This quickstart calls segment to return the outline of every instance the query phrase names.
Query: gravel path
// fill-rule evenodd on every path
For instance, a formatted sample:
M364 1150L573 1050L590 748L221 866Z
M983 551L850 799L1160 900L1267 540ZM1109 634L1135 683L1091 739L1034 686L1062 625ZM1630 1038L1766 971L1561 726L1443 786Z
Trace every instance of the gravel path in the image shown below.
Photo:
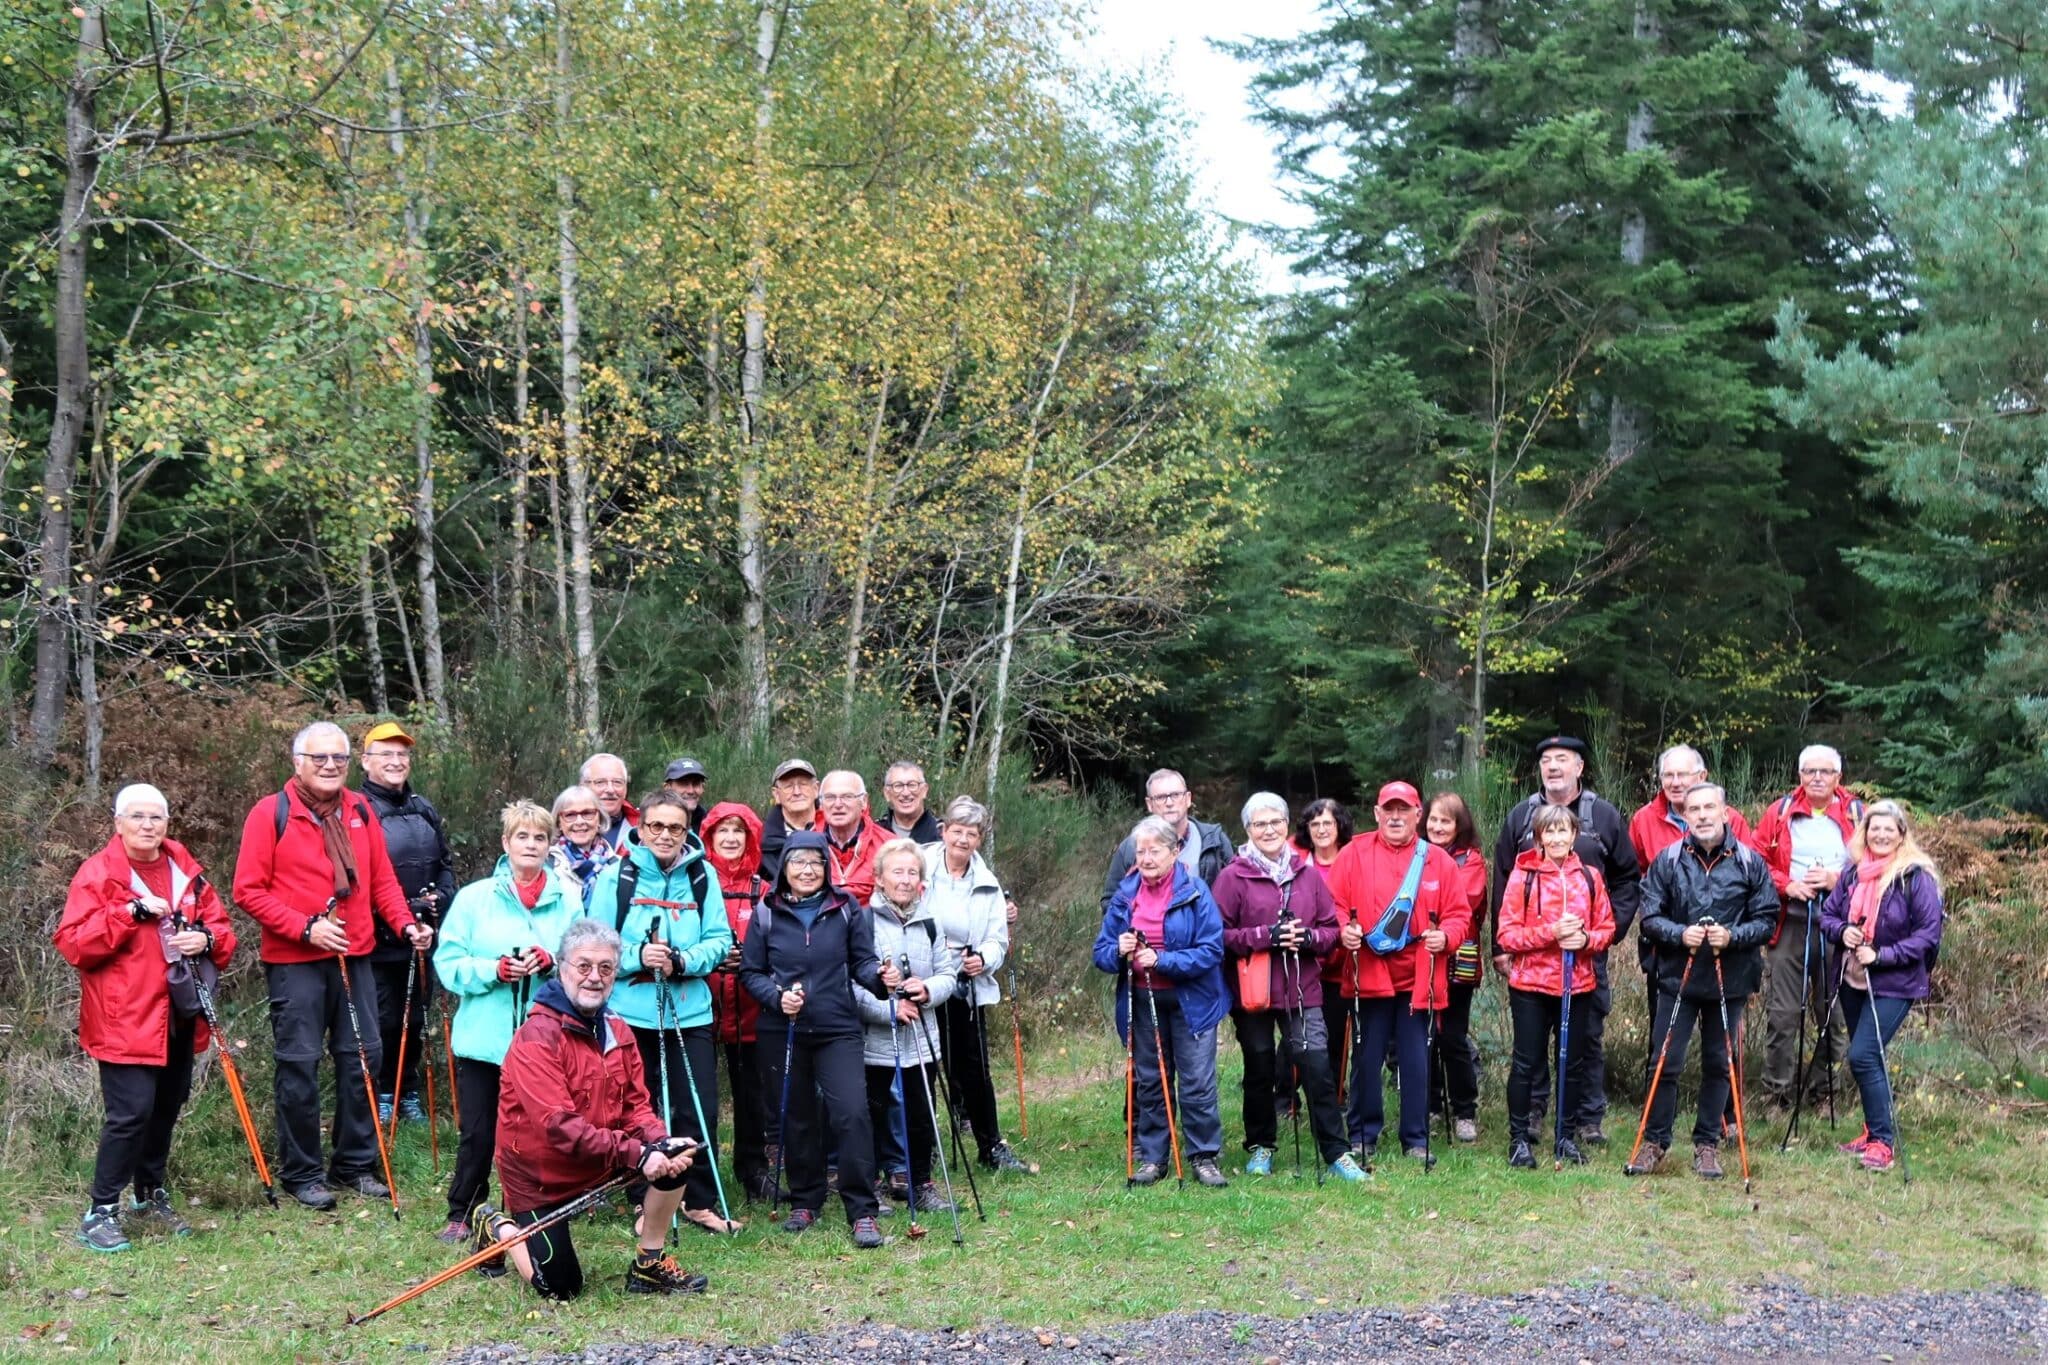
M768 1347L723 1347L677 1342L596 1347L580 1353L532 1356L518 1346L480 1347L449 1357L457 1365L528 1359L548 1365L749 1365L755 1362L923 1361L1025 1362L1212 1361L1234 1365L1419 1359L1490 1360L1712 1362L1734 1357L1795 1361L1862 1360L2039 1361L2048 1338L2048 1312L2040 1292L2020 1288L1969 1293L1925 1293L1826 1301L1785 1286L1755 1288L1745 1310L1718 1321L1605 1286L1547 1290L1493 1299L1471 1299L1414 1311L1372 1310L1318 1313L1294 1320L1201 1310L1076 1334L1003 1325L976 1331L911 1331L881 1325L792 1337Z

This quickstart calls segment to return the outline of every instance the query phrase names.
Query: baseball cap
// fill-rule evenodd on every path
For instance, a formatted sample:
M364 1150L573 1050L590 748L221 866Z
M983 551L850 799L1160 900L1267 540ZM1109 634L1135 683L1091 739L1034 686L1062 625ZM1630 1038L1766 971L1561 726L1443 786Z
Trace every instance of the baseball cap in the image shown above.
M1415 787L1405 781L1395 781L1384 784L1377 793L1376 805L1384 806L1398 802L1417 808L1421 807L1421 799Z
M365 746L379 742L397 742L410 746L415 743L414 739L402 726L395 722L384 722L374 727L365 734L362 741Z
M790 774L799 772L809 775L815 780L818 776L817 770L806 760L799 758L791 758L781 763L775 771L773 780L778 782Z
M691 777L704 778L706 773L702 763L692 757L680 757L669 763L664 775L664 781L676 781Z

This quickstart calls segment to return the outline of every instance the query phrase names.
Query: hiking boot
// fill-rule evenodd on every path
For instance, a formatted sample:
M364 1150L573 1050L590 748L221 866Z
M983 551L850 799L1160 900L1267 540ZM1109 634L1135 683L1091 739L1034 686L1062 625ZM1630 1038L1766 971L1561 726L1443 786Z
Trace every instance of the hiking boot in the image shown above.
M445 1244L456 1245L469 1241L473 1235L473 1229L469 1223L460 1219L451 1218L440 1232L436 1234L437 1240Z
M1331 1178L1353 1183L1369 1181L1373 1177L1347 1151L1329 1166L1328 1174Z
M469 1220L472 1228L472 1254L483 1251L497 1244L500 1230L514 1221L486 1201L480 1203L473 1209ZM484 1278L495 1279L506 1276L509 1268L503 1254L480 1263L475 1271Z
M407 1093L400 1098L398 1109L401 1120L407 1123L426 1124L427 1116L417 1093Z
M1608 1139L1599 1123L1595 1123L1579 1128L1577 1135L1577 1144L1582 1147L1587 1146L1605 1148L1608 1144Z
M1405 1154L1408 1158L1415 1159L1423 1162L1426 1170L1432 1168L1436 1163L1436 1159L1433 1153L1426 1147L1418 1146L1406 1149Z
M999 1174L1037 1175L1041 1168L1035 1163L1026 1161L1015 1155L1007 1142L997 1142L981 1160L984 1167Z
M772 1204L780 1201L775 1174L772 1168L749 1177L745 1182L746 1194L748 1199L754 1202L768 1202Z
M873 1217L864 1217L854 1221L852 1228L852 1242L858 1249L877 1249L885 1245L885 1239Z
M365 1173L349 1179L344 1182L348 1188L368 1199L384 1199L390 1195L390 1188L372 1174Z
M957 1204L946 1197L936 1184L928 1181L921 1186L918 1192L914 1207L917 1212L952 1214L958 1210Z
M887 1198L899 1204L909 1204L911 1195L908 1173L904 1171L891 1171L886 1174Z
M1693 1167L1696 1174L1703 1179L1716 1180L1723 1178L1724 1174L1718 1159L1718 1147L1712 1144L1696 1144Z
M1137 1164L1130 1178L1130 1184L1137 1186L1149 1186L1158 1182L1162 1176L1162 1170L1160 1164L1148 1161Z
M393 1096L389 1094L380 1094L376 1096L377 1120L380 1128L388 1129L391 1124L393 1109Z
M709 1283L703 1274L685 1272L671 1256L659 1251L650 1252L643 1250L637 1253L626 1274L625 1289L627 1293L646 1294L701 1293Z
M1273 1150L1262 1146L1253 1146L1244 1167L1244 1173L1248 1176L1268 1176L1272 1175Z
M779 1226L782 1231L794 1234L802 1233L817 1221L819 1214L814 1210L795 1207Z
M839 1189L839 1169L835 1166L827 1168L826 1181L828 1193L837 1193Z
M1838 1151L1844 1154L1860 1157L1870 1144L1871 1140L1867 1123L1858 1137L1848 1142L1838 1144Z
M1454 1130L1455 1140L1461 1143L1476 1143L1479 1134L1476 1122L1472 1119L1461 1118L1455 1121Z
M75 1236L77 1241L90 1250L103 1253L114 1253L130 1250L132 1244L121 1228L118 1204L91 1204L82 1217L79 1228Z
M1666 1155L1666 1148L1653 1142L1646 1142L1634 1159L1624 1166L1624 1175L1629 1176L1646 1176L1655 1172Z
M322 1181L317 1180L289 1192L292 1198L307 1208L319 1211L333 1210L337 1205L338 1199L329 1187Z
M1586 1165L1589 1159L1582 1149L1568 1137L1558 1141L1555 1151L1556 1161L1574 1165Z
M1227 1188L1228 1182L1216 1161L1212 1158L1198 1158L1190 1162L1196 1178L1201 1185L1211 1188Z
M158 1186L144 1198L130 1202L128 1211L131 1221L144 1229L172 1236L190 1236L193 1229L176 1211L167 1190Z
M895 1204L891 1202L890 1196L892 1192L890 1181L886 1178L878 1178L874 1186L874 1195L876 1203L875 1217L893 1217L896 1211Z
M1864 1170L1873 1173L1881 1173L1889 1171L1894 1164L1895 1156L1893 1147L1889 1144L1873 1139L1868 1142L1860 1156L1860 1164Z
M1529 1143L1525 1141L1517 1141L1512 1144L1509 1162L1510 1168L1534 1169L1536 1164Z

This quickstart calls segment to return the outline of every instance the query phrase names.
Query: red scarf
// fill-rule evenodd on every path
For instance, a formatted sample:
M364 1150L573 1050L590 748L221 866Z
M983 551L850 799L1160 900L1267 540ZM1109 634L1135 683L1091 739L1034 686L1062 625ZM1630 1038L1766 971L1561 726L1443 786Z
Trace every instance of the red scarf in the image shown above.
M353 893L358 881L358 874L354 851L342 813L344 793L338 791L333 797L323 799L315 796L295 775L289 783L301 801L320 823L325 850L333 871L335 900L345 899Z
M1857 863L1855 884L1852 888L1848 910L1848 923L1861 931L1867 944L1875 949L1874 934L1880 908L1882 879L1892 859L1867 855ZM1846 979L1852 987L1868 990L1867 968L1852 953L1845 967Z

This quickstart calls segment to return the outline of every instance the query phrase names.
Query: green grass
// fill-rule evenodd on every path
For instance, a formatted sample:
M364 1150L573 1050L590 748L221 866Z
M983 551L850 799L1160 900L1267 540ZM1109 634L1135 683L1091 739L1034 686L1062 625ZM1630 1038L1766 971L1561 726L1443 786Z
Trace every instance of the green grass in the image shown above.
M940 1218L927 1240L856 1255L838 1209L801 1241L773 1232L762 1209L733 1244L686 1232L681 1256L713 1279L705 1298L651 1301L620 1293L628 1235L622 1214L576 1227L591 1288L573 1306L545 1306L511 1282L464 1278L361 1329L342 1322L451 1259L431 1237L441 1213L421 1131L401 1136L402 1226L382 1207L351 1199L333 1216L262 1207L216 1080L182 1125L173 1176L205 1199L192 1239L146 1241L129 1255L94 1256L72 1242L92 1133L51 1154L47 1184L6 1176L0 1242L0 1356L47 1360L75 1351L131 1359L397 1359L473 1343L511 1341L537 1351L671 1337L762 1343L792 1331L876 1323L967 1326L994 1319L1057 1330L1200 1307L1285 1315L1327 1306L1397 1305L1571 1283L1610 1282L1717 1313L1737 1309L1748 1285L1784 1278L1829 1295L2038 1282L2048 1187L2041 1126L2005 1113L1964 1112L1930 1088L1909 1092L1903 1119L1915 1181L1864 1176L1831 1150L1775 1153L1776 1130L1752 1144L1755 1192L1745 1197L1739 1175L1710 1187L1683 1168L1644 1182L1621 1177L1622 1149L1561 1174L1507 1170L1498 1102L1483 1110L1480 1145L1447 1150L1435 1175L1392 1160L1366 1189L1293 1180L1286 1133L1275 1177L1222 1190L1123 1190L1121 1054L1096 1038L1034 1056L1030 1140L1017 1144L1047 1168L1039 1179L982 1180L989 1221L967 1224L967 1246L955 1249ZM1225 1129L1237 1134L1235 1051L1225 1043Z

